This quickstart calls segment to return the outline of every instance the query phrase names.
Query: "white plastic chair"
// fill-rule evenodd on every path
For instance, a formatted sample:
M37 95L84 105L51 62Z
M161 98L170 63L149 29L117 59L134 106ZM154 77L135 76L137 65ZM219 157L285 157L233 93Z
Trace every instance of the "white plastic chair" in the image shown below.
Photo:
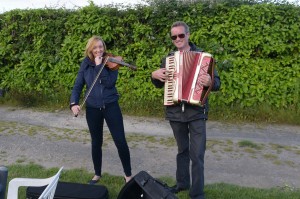
M44 179L24 178L15 178L10 181L8 187L7 199L18 199L18 190L20 186L29 186L38 187L48 185L42 193L39 198L40 199L53 199L54 197L55 192L59 179L61 173L63 169L63 167L61 167L57 174L52 177Z

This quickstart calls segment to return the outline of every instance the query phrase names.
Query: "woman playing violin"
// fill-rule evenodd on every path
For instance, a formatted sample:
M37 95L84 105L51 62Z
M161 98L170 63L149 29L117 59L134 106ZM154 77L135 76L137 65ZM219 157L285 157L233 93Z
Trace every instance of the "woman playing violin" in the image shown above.
M118 70L111 70L109 67L103 66L102 60L106 50L105 44L101 37L97 36L93 36L88 40L85 51L85 57L80 66L72 92L70 102L70 107L74 115L77 116L81 110L81 106L79 104L80 95L83 89L84 85L86 85L86 90L88 90L92 87L86 99L86 118L91 138L92 158L95 174L88 184L94 184L100 181L102 169L102 154L103 132L103 125L105 120L118 151L118 153L123 167L125 183L131 179L131 164L129 148L125 136L123 121L123 118L120 107L118 103L119 95L115 86L118 75ZM95 82L95 78L102 68L100 75Z

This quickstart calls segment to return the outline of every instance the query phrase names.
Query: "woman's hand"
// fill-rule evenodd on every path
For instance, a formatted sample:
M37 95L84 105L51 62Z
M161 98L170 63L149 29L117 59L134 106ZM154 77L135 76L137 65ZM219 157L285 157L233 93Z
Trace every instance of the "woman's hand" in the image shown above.
M103 53L102 52L99 56L95 56L95 60L94 60L96 65L100 65L102 62L103 57Z
M75 117L77 117L80 111L80 106L79 105L75 105L71 107L71 109Z

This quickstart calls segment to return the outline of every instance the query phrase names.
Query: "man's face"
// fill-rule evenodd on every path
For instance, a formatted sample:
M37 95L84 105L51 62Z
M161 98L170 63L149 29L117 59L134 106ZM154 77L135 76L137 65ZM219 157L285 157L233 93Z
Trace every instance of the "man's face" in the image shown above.
M177 27L173 27L171 30L171 37L173 44L177 47L179 51L188 50L190 49L190 47L188 43L189 39L189 33L186 33L184 28L183 26L179 26Z

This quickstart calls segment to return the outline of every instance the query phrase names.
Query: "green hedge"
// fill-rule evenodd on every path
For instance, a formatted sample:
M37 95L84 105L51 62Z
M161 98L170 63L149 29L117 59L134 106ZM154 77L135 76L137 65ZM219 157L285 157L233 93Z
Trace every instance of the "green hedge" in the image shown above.
M153 1L149 6L139 5L135 7L111 6L98 7L91 2L90 5L77 10L56 9L13 10L0 15L0 87L12 91L58 97L59 93L64 93L64 102L68 100L79 66L83 57L83 52L87 39L94 35L99 35L103 37L110 52L123 57L124 61L138 66L138 71L134 72L125 67L121 67L117 88L121 94L121 102L133 105L140 102L162 102L163 93L162 89L157 89L151 84L150 77L151 72L159 67L161 59L173 48L169 35L170 25L177 20L187 21L191 29L191 41L213 54L218 62L218 69L221 77L222 85L221 92L210 94L210 101L213 105L228 106L256 107L263 104L276 108L283 108L292 107L298 112L300 108L299 98L300 92L300 60L299 56L300 36L300 7L284 3L254 3L250 1L226 1L213 4L200 1L192 1L187 3L177 0Z

